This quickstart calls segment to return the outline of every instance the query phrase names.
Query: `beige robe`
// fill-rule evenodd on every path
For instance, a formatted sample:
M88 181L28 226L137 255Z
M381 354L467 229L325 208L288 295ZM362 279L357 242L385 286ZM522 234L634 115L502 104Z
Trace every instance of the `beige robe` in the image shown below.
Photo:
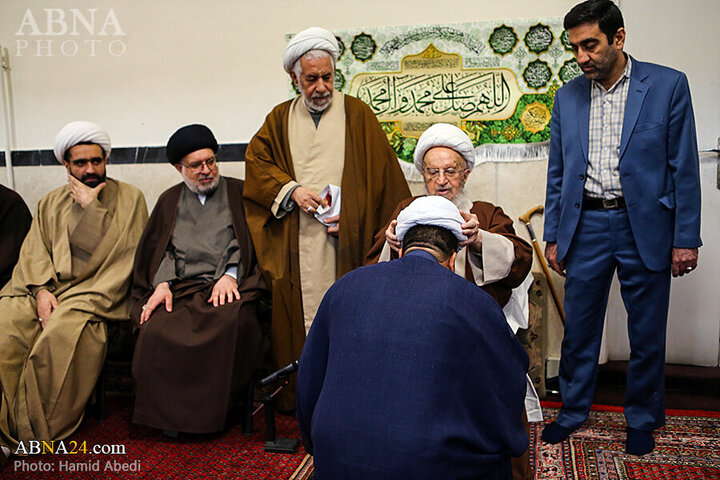
M271 328L273 355L277 366L281 367L300 357L305 338L302 290L299 261L299 237L300 217L306 214L295 208L284 215L277 216L277 203L291 187L291 182L297 181L295 160L291 153L288 129L290 107L295 100L289 100L275 107L248 146L246 153L246 182L243 193L247 222L263 274L272 291L272 323ZM371 109L359 99L346 95L344 113L345 122L344 151L338 161L342 160L342 200L337 241L336 278L362 265L365 254L372 245L374 236L387 221L395 205L410 194L395 153L388 141L385 133ZM280 397L279 408L286 410L295 408L293 396L294 380L291 376L291 384Z
M329 184L340 185L342 178L345 147L345 108L344 95L335 92L330 106L316 126L307 108L302 101L302 97L297 97L290 107L288 129L289 143L297 180L290 185L301 185L317 194ZM299 219L299 261L305 332L308 332L324 294L336 280L337 268L337 239L327 233L327 227L321 223L312 215L302 213ZM278 198L275 203L281 202L283 198Z
M94 201L84 210L71 199L69 185L56 189L41 200L30 230L22 246L18 263L11 280L0 293L0 387L2 394L0 409L0 443L14 449L18 442L34 439L47 441L65 438L80 425L85 407L101 370L106 349L106 329L103 321L124 321L129 319L128 293L134 252L147 219L147 210L143 194L135 187L108 179L108 184ZM33 295L43 285L58 299L58 307L52 312L43 331L38 321L36 300Z

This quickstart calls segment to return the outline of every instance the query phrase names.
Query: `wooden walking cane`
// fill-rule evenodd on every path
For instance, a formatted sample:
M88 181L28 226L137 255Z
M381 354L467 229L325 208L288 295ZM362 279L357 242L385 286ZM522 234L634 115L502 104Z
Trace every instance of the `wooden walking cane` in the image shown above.
M538 205L519 217L520 221L524 222L529 232L535 251L537 254L542 268L548 282L553 299L561 318L563 325L565 325L565 313L555 288L546 263L544 255L539 246L530 221L532 215L543 212L545 207Z

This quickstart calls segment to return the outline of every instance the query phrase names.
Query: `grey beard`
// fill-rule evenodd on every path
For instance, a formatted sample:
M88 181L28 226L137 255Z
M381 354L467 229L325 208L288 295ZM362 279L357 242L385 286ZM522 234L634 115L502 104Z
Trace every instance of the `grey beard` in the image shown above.
M207 196L215 192L218 186L220 177L219 174L215 177L215 181L207 187L203 187L198 183L193 183L186 175L184 171L182 173L183 180L185 184L191 191L197 195L202 195Z
M323 112L329 108L332 102L332 94L329 98L329 100L327 104L323 107L319 109L312 105L307 99L304 95L301 95L304 104L309 111L313 113L318 113Z

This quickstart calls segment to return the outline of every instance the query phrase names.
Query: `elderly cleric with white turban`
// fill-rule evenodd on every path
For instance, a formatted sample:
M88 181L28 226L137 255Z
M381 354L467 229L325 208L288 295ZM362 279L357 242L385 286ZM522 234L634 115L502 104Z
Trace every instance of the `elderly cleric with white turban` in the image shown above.
M459 247L469 247L458 252L456 263L456 272L463 272L463 276L470 278L479 286L495 297L499 304L504 307L509 303L512 289L518 287L528 275L532 259L532 251L529 245L515 234L512 221L500 207L484 201L471 201L465 193L464 187L468 177L475 164L475 148L469 136L457 126L439 123L428 128L419 138L414 154L414 164L423 176L427 195L409 198L400 203L385 230L377 235L375 244L368 253L366 263L394 258L401 248L400 223L404 208L429 201L429 198L440 197L455 206L463 220L459 225L460 232L467 238L459 240Z
M323 28L311 27L298 33L290 39L283 56L283 67L301 94L274 107L248 145L245 155L245 182L243 192L246 217L260 266L273 291L273 347L276 364L286 364L300 356L304 339L303 331L308 331L325 292L343 274L362 265L365 253L371 245L372 235L381 228L396 204L410 193L396 155L374 113L361 99L335 90L334 85L339 49L335 34ZM289 388L285 398L280 398L280 408L290 410L295 408ZM340 209L320 222L314 215L328 206Z
M303 101L310 112L318 115L316 120L319 121L319 115L329 107L333 97L335 64L338 58L339 48L337 40L333 33L321 27L311 27L296 34L289 42L283 56L283 65L286 72L290 74L293 82L301 92ZM330 60L329 68L325 64L325 60L328 56Z
M464 186L470 172L474 168L475 158L475 151L472 141L466 133L456 126L443 123L438 123L431 126L422 134L417 143L414 155L414 165L423 176L428 196L440 196L450 201L462 212L461 214L466 221L462 225L462 230L466 238L460 241L460 246L474 245L477 249L481 249L482 237L480 231L480 223L476 215L470 211L474 205L466 196L464 192ZM393 220L384 234L389 245L393 250L398 251L401 243L395 232L395 223Z

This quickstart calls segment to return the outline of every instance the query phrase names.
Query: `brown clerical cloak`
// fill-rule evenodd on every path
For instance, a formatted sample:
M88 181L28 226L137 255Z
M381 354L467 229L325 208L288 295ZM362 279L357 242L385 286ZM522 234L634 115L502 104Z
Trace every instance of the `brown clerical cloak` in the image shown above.
M133 373L137 386L133 421L161 429L195 433L208 433L222 430L229 410L249 380L256 366L261 344L261 336L254 305L266 288L258 267L250 235L246 227L242 196L243 181L224 176L233 227L240 250L241 264L238 272L240 300L217 307L207 303L215 281L184 280L172 285L173 311L168 313L162 304L155 309L149 321L140 327L133 363ZM134 262L132 291L133 305L131 315L137 329L142 307L153 292L152 281L173 234L178 207L184 185L180 183L163 193L158 200L138 246Z
M300 357L305 338L298 254L299 214L297 207L278 220L271 212L273 201L283 186L292 180L296 180L288 137L288 122L291 100L275 107L249 145L246 154L246 185L244 195L248 223L263 272L272 289L272 335L274 356L278 366L283 366ZM365 254L373 243L373 237L387 220L398 201L410 195L407 183L397 162L397 158L375 116L365 102L350 96L345 96L345 155L341 186L342 194L337 253L337 278L362 265Z
M501 235L512 242L515 255L515 259L508 275L499 281L479 286L489 294L494 297L501 307L505 306L510 298L513 289L519 286L527 276L532 266L532 250L529 244L515 234L512 220L505 214L501 208L487 202L477 201L472 204L470 211L478 217L480 230ZM397 218L398 213L420 196L407 198L398 204L389 221L375 236L375 243L366 255L366 264L377 263L385 243L385 231L392 220ZM471 269L466 259L465 278L475 284ZM397 253L393 251L392 258L397 258Z
M3 228L0 232L0 289L8 282L11 277L12 271L18 259L20 248L24 239L30 228L32 218L29 210L21 196L14 191L0 184L0 224Z

